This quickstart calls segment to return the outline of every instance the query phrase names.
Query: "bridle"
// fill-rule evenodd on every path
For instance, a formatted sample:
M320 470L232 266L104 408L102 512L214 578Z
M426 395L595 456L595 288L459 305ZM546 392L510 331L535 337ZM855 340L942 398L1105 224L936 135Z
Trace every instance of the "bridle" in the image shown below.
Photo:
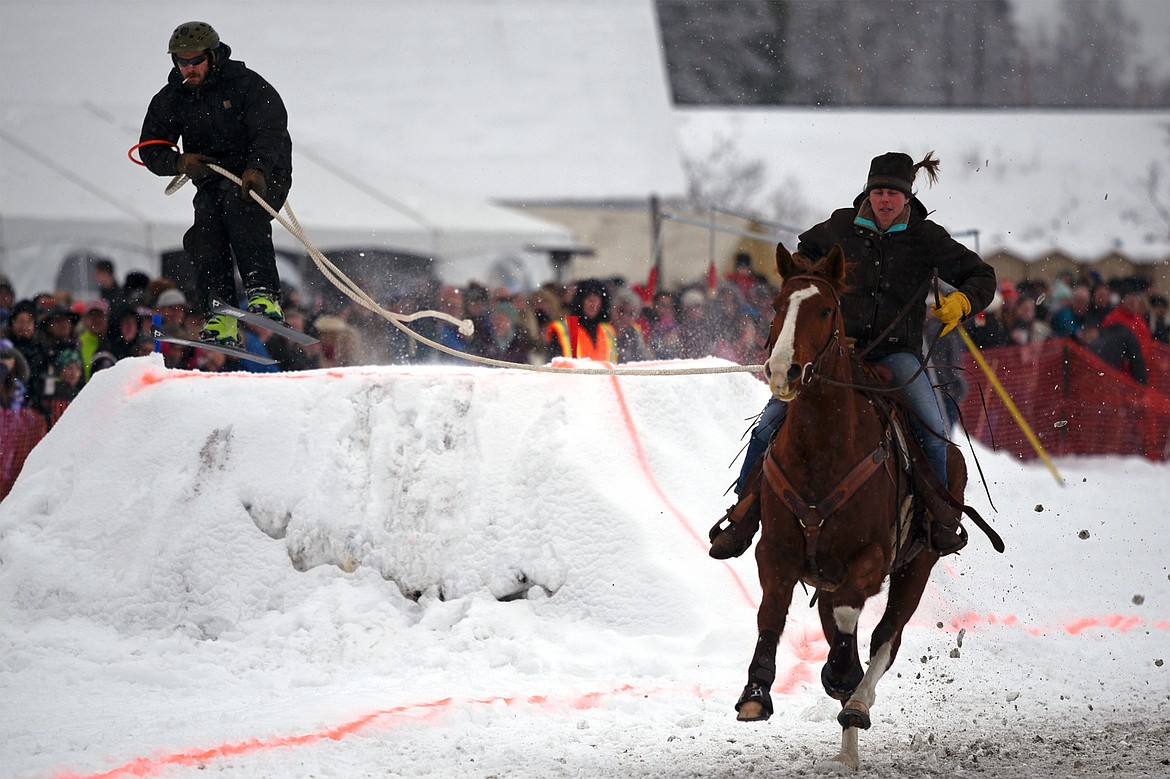
M833 381L824 376L819 370L823 362L832 354L843 355L846 351L841 341L841 322L839 314L841 306L841 300L836 288L824 278L809 274L801 274L786 279L785 285L797 281L808 281L823 295L826 288L833 301L834 328L828 339L812 359L800 366L799 382L801 387L806 387L818 379L840 386L852 386ZM770 379L771 370L767 367L770 360L765 363L765 375Z

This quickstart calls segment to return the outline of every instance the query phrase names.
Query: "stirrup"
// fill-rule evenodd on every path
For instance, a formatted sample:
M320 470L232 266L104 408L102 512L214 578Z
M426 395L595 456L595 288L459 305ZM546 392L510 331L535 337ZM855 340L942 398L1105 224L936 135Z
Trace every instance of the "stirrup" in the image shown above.
M930 530L930 535L931 547L940 557L944 557L962 550L967 544L969 539L967 531L961 524L957 526L957 531L950 531L950 529L932 522ZM949 535L954 535L956 540L946 545L939 545L936 540L937 538L936 530L941 529Z
M749 549L759 526L758 513L752 517L753 506L749 506L742 517L735 520L732 516L738 503L728 509L725 513L712 527L709 533L711 544L709 555L715 559L722 560L740 556Z

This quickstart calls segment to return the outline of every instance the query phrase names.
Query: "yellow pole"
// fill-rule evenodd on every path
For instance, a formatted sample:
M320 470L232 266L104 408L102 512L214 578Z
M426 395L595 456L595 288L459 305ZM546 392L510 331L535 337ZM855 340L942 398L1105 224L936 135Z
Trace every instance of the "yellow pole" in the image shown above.
M1041 445L1038 439L1009 396L983 357L980 351L963 327L957 327L959 332L968 350L988 378L990 382L1035 451L1044 462L1059 485L1064 486L1063 480L1052 461Z

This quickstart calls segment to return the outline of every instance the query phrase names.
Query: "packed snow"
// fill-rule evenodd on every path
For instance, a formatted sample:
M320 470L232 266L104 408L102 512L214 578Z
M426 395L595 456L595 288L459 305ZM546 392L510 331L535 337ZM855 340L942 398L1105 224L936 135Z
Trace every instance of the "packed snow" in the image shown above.
M736 723L734 710L754 644L759 588L751 555L722 564L707 558L706 530L727 505L745 430L766 399L767 387L749 374L615 378L452 367L368 368L270 375L169 372L155 357L126 360L98 374L30 458L0 514L0 777L312 777L460 776L485 777L817 775L830 772L841 734L818 677L827 650L806 594L798 591L779 658L775 716L767 723ZM1043 252L1055 245L1091 257L1108 250L1164 259L1166 231L1149 232L1165 172L1165 117L1157 114L843 114L820 111L669 111L660 63L645 44L651 7L613 1L627 25L587 16L589 36L535 35L559 13L532 2L514 27L429 46L426 32L451 26L400 3L349 3L345 13L323 15L304 4L214 2L188 14L166 4L2 2L3 61L25 76L0 83L7 104L133 106L116 117L129 140L98 151L120 159L167 68L162 43L174 23L201 14L286 94L301 147L323 149L331 162L361 159L379 185L410 174L478 196L521 200L630 196L682 188L678 150L698 158L727 136L815 219L850 200L871 156L893 148L940 154L944 182L922 198L953 231L981 228L983 246ZM1167 466L1138 459L1058 459L1061 485L1046 468L963 442L973 468L967 499L1005 536L1007 554L997 555L976 530L969 548L939 567L861 738L862 776L1165 776L1170 770L1170 543L1166 542ZM528 83L530 112L508 109L464 74L468 62ZM76 41L116 41L117 56L86 64ZM599 78L564 78L568 64L601 51ZM465 4L464 24L481 29L495 4ZM441 70L442 90L416 75L450 60L463 65ZM626 112L592 110L601 95ZM871 629L882 605L875 601L862 622ZM612 27L610 48L589 44Z
M587 376L461 367L383 367L268 375L171 372L154 356L126 360L98 374L30 458L0 513L0 774L7 777L310 777L461 776L485 777L821 775L839 746L838 705L820 690L819 671L827 650L806 594L797 592L778 661L774 717L767 723L739 724L733 710L754 644L759 589L751 555L722 564L706 557L706 530L726 505L743 433L767 398L767 386L747 373L687 376ZM1002 533L1009 550L999 556L976 530L968 549L940 564L874 708L874 727L861 735L862 776L1165 776L1170 755L1170 544L1166 542L1167 466L1138 459L1057 459L1062 485L1047 468L964 443L973 474L966 498ZM881 605L876 600L863 617L863 652Z

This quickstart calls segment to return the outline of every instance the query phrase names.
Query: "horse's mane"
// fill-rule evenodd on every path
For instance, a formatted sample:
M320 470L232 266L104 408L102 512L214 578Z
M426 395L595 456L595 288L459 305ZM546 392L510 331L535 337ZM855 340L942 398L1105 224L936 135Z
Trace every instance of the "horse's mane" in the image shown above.
M792 262L796 273L791 275L809 275L823 278L830 283L839 295L847 293L853 289L845 280L854 263L846 262L845 267L845 275L839 279L827 269L828 261L827 255L815 261L798 252L791 254Z

